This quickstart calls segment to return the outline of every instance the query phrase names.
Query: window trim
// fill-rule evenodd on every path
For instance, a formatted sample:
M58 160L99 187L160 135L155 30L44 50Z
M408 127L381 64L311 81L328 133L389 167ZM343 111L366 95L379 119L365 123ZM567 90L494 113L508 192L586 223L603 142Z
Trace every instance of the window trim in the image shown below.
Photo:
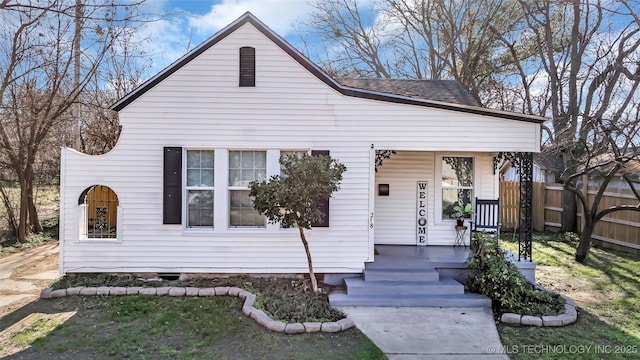
M264 225L260 226L235 226L231 225L231 191L245 191L249 190L249 187L235 186L230 185L230 176L231 164L230 158L232 152L265 152L265 180L269 178L269 152L267 149L235 148L229 148L227 152L227 162L226 171L227 177L226 186L227 200L225 205L227 217L226 224L226 229L230 231L236 231L240 230L249 231L266 231L269 227L269 223L266 217L263 214L264 221Z
M443 189L449 188L442 185L442 162L444 157L463 157L472 158L473 164L473 169L472 173L473 179L473 184L470 188L472 192L471 201L473 206L479 183L478 172L478 159L475 153L456 153L436 153L435 160L435 169L434 173L435 177L434 216L434 222L438 225L447 225L455 223L455 219L446 219L442 217L442 195Z
M182 223L182 227L185 232L197 233L200 232L213 232L216 228L215 213L216 215L216 183L217 185L216 176L218 165L216 159L216 155L219 149L208 147L183 147L182 162L183 163L182 170L182 174L183 184L181 189L182 197L182 217L184 220ZM213 177L215 186L209 187L188 186L187 175L188 166L187 161L187 155L189 151L212 151L214 158L214 172ZM208 190L213 191L213 209L212 226L189 226L188 209L188 190Z

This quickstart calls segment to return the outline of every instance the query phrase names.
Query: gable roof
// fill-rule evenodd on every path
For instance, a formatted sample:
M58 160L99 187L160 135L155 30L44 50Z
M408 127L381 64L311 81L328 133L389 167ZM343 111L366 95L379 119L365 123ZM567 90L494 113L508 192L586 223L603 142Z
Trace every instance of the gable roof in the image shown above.
M388 93L378 90L361 89L341 84L332 78L325 72L249 12L246 13L183 56L112 105L111 109L117 111L121 110L185 65L248 22L320 80L343 95L380 101L415 105L475 114L520 121L541 123L548 119L542 117L484 108L474 105L455 103L417 98L399 94Z
M398 95L414 98L430 100L470 106L480 106L470 93L466 90L462 84L455 80L419 80L397 79L375 78L337 78L336 80L342 85L354 88L370 90L383 93Z

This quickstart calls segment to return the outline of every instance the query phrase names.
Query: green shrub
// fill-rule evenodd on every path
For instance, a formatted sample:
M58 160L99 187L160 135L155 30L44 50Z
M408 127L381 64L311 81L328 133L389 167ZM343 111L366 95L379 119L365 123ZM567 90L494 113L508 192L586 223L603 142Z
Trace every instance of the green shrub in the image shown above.
M494 310L497 314L512 312L527 315L554 315L563 309L563 301L559 295L536 289L525 279L514 264L507 260L504 250L500 248L497 237L489 236L483 233L475 233L471 246L471 255L467 261L470 270L467 284L470 291L482 294L492 299Z

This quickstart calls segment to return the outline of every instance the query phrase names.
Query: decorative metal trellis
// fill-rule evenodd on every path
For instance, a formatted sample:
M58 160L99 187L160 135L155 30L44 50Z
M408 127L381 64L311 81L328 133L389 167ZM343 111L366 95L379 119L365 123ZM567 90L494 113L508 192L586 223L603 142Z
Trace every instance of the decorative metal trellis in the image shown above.
M100 185L95 185L85 189L78 200L83 209L82 220L83 227L82 232L84 237L93 239L116 238L117 228L117 214L119 203L117 196L113 190L106 186Z
M532 260L532 239L533 229L532 225L533 205L533 154L529 152L501 152L494 159L494 172L501 162L508 160L512 162L514 166L518 169L520 182L519 222L518 229L518 239L519 243L518 260Z
M390 155L396 154L396 150L376 150L375 153L375 169L376 173L378 171L378 167L382 167L383 161L388 159L392 156Z

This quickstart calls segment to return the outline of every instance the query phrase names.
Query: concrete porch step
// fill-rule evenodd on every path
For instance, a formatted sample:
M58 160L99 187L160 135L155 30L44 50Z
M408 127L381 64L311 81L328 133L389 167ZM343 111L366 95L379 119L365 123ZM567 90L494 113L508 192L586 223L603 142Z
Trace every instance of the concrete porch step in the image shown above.
M439 281L439 273L434 269L424 269L420 268L416 269L405 269L383 268L370 268L367 266L363 273L364 280L368 282L371 281Z
M331 306L336 307L344 306L383 307L491 307L491 300L483 295L471 293L456 294L418 295L404 295L400 296L386 295L348 295L345 293L336 292L329 294L329 299Z
M406 258L394 256L382 255L377 255L374 262L365 264L367 269L434 269L442 267L449 268L454 268L461 267L466 268L466 259L440 258Z
M344 280L346 286L347 294L352 295L424 295L447 294L464 294L464 286L453 279L445 278L434 281L366 281L361 278L348 278Z

